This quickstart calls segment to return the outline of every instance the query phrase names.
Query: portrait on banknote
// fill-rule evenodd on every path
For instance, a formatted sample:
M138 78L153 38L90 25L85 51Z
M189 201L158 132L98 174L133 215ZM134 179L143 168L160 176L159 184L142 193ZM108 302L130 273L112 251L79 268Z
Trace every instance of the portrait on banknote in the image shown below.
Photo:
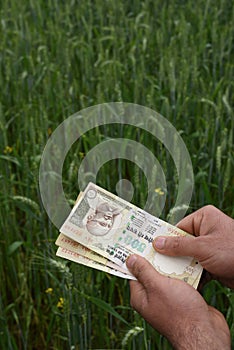
M119 209L110 205L109 203L105 202L100 202L95 209L96 210L90 209L91 213L88 213L87 218L86 227L89 232L90 233L97 236L103 236L110 232L114 225L115 221L118 218L116 217L121 215Z
M99 195L91 188L86 194L80 203L79 207L77 209L70 218L70 222L78 226L87 230L91 234L95 236L105 236L111 233L115 228L119 227L122 217L121 210L123 209L112 203L105 198L103 198Z

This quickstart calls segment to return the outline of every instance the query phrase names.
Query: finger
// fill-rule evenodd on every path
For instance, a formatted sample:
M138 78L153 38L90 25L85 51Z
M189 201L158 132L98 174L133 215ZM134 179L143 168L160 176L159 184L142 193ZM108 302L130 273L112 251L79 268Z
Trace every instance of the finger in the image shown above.
M200 235L200 231L204 213L203 212L202 210L199 210L189 215L184 218L179 222L178 222L176 226L181 229L193 235L198 236Z
M166 277L159 274L153 266L145 259L144 258L134 254L135 255L132 255L127 259L126 264L131 273L136 277L138 281L147 291L148 292L154 289L156 285L161 283L161 279Z
M137 281L130 281L130 296L131 294L130 302L131 306L137 311L141 314L143 312L148 309L149 305L149 292L153 289L154 283L155 275L157 275L157 271L153 268L151 264L147 262L144 258L136 255L132 255L127 259L126 264L131 273L137 278Z
M208 233L216 223L220 215L224 215L220 210L215 207L211 205L208 205L204 207L189 215L184 218L179 222L178 222L176 226L185 231L196 236L200 236Z
M155 250L163 254L165 254L171 256L190 256L199 259L206 255L207 251L207 249L203 243L203 241L202 237L185 236L181 236L165 237L161 236L156 238L153 242L153 246Z
M147 292L143 285L140 282L131 280L129 283L130 285L130 303L133 308L137 311L139 312L143 309L147 307L148 301Z

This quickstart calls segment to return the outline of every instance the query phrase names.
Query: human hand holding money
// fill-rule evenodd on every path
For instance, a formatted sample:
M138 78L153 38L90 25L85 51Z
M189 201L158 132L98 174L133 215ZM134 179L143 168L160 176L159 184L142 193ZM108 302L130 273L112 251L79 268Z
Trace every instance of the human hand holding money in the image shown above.
M191 238L191 245L194 238L185 232L149 214L141 209L111 193L99 187L94 184L90 183L85 190L79 197L73 209L61 228L61 234L56 242L60 247L56 255L111 273L130 279L134 279L126 265L126 260L130 255L135 253L144 257L150 262L157 271L164 275L184 280L195 288L197 288L202 272L202 267L193 257L171 257L165 256L155 251L152 245L153 240L158 236L187 236Z

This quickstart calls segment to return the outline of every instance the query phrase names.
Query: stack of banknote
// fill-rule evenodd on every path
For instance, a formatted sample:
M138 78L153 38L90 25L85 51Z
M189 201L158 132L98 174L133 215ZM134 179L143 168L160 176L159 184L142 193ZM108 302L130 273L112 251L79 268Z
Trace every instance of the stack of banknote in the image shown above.
M150 214L130 203L92 183L89 183L84 192L80 193L76 202L71 212L61 228L55 244L59 246L56 255L75 262L81 264L127 279L135 279L126 266L126 259L132 254L137 254L142 256L148 260L158 272L169 277L181 279L193 286L197 288L202 272L202 267L198 261L192 257L171 257L163 255L155 251L152 245L153 240L158 236L184 236L189 234L170 224ZM191 237L191 245L194 241Z

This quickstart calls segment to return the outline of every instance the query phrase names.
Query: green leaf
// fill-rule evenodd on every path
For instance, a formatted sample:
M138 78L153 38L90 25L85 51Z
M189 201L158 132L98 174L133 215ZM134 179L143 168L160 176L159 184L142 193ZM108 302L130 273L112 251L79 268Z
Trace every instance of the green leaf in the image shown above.
M112 306L101 299L91 296L86 295L82 293L81 295L94 304L105 311L109 313L127 325L129 325L129 323L121 316L115 310Z
M18 160L18 159L12 156L2 155L0 155L0 159L4 160L9 161L19 166L21 166L21 165Z
M9 256L13 254L24 242L22 241L17 241L13 242L8 248L8 252L7 253Z

